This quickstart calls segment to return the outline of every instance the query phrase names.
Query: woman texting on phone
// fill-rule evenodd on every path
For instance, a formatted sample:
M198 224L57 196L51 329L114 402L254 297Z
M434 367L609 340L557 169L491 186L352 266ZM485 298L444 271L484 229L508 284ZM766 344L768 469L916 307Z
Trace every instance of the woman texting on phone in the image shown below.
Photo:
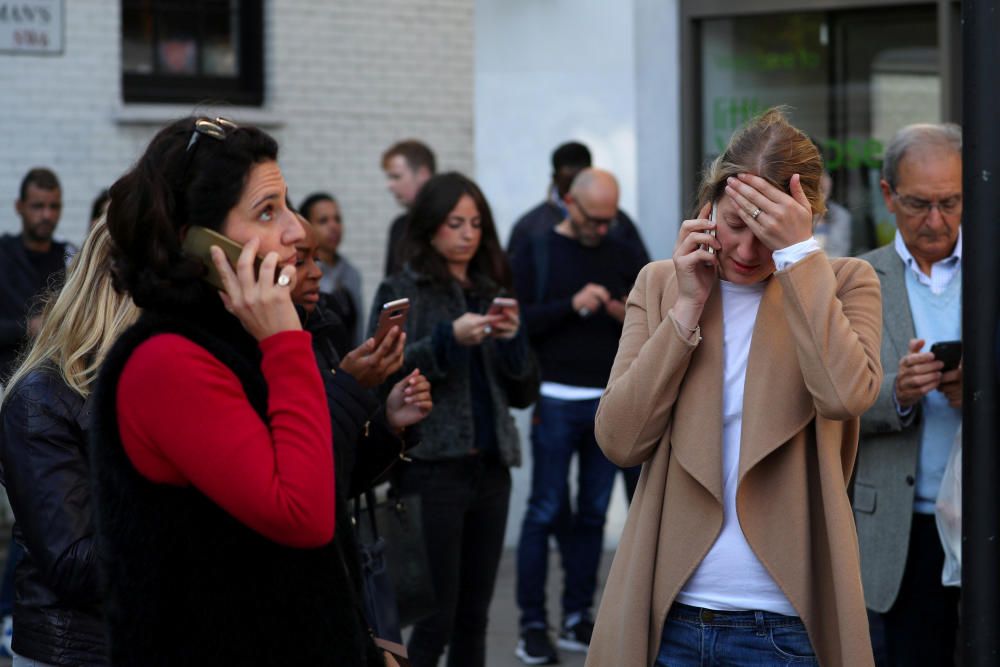
M383 665L357 609L341 603L352 585L332 542L336 508L330 417L309 334L303 331L290 295L295 279L296 245L305 231L285 204L286 186L277 162L277 143L263 131L222 120L185 118L159 131L135 165L112 186L107 221L115 246L115 279L144 312L109 352L95 394L93 452L99 545L108 585L106 610L111 662L116 665ZM211 268L221 277L222 292L205 281L210 267L182 250L182 240L198 226L227 236L211 247ZM234 267L219 246L243 245Z
M700 665L705 645L725 664L777 664L872 665L852 511L846 493L857 449L859 416L874 403L880 383L881 304L878 279L868 265L855 259L828 260L812 237L813 218L825 209L819 187L822 159L807 136L790 125L779 110L770 110L736 133L701 181L698 216L682 223L672 260L653 263L643 270L630 297L619 351L596 418L597 438L608 457L620 466L643 464L642 474L601 605L588 658L588 665Z
M515 307L484 315L497 295L510 285L509 268L499 244L488 204L476 184L458 173L447 173L432 178L423 187L412 209L405 245L409 256L404 270L385 279L378 289L369 329L374 330L384 303L408 296L410 305L403 373L419 367L431 382L435 409L421 425L421 444L411 451L412 463L397 464L393 483L401 493L419 494L422 504L423 527L438 605L438 613L416 624L407 649L414 667L435 666L447 644L449 666L473 667L484 665L487 616L502 548L511 485L508 467L520 463L519 439L508 406L522 407L533 400L538 384L536 368Z

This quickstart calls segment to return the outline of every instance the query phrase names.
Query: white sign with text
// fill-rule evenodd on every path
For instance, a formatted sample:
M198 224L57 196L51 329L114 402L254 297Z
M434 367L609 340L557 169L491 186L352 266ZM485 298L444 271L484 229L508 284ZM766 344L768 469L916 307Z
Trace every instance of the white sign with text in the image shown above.
M63 0L0 0L0 52L12 53L57 54L63 52L64 16L64 7Z

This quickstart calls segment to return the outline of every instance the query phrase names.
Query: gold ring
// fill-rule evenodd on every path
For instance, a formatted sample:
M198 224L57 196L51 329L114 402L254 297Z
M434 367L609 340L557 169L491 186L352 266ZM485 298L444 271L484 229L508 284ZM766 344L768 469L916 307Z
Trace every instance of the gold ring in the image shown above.
M762 210L758 208L754 208L756 209L750 214L755 221L762 212Z
M277 281L277 285L283 287L287 287L290 283L290 277L286 274L281 274Z

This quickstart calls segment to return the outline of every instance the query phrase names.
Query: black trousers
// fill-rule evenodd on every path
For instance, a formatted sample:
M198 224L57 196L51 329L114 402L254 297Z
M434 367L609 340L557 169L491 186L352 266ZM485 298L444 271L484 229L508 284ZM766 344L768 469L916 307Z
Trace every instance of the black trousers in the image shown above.
M955 664L955 652L958 627L959 587L944 587L941 583L944 554L933 515L914 513L906 565L900 591L893 606L883 617L887 658L892 667L928 666L947 667Z
M424 534L439 611L415 625L407 647L413 667L435 667L447 645L449 667L483 667L486 659L486 635L488 616L503 546L511 487L509 469L493 457L471 456L466 459L440 462L415 462L399 467L396 483L402 494L415 493L421 497Z

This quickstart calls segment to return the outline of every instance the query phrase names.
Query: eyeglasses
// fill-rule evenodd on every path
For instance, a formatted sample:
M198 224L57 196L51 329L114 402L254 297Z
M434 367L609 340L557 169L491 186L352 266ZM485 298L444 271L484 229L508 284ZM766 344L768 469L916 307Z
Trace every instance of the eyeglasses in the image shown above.
M586 223L599 227L600 226L606 225L610 228L615 226L618 221L617 214L609 218L605 218L595 217L589 214L578 199L574 197L573 201L583 216Z
M955 194L936 201L931 201L908 195L902 195L893 188L892 193L903 212L912 216L926 217L935 206L942 215L954 215L960 213L962 209L962 194Z
M220 141L225 140L229 133L236 130L239 126L235 123L222 117L217 117L213 120L206 118L198 118L195 122L194 128L190 139L184 151L191 152L194 148L200 136L204 135Z

